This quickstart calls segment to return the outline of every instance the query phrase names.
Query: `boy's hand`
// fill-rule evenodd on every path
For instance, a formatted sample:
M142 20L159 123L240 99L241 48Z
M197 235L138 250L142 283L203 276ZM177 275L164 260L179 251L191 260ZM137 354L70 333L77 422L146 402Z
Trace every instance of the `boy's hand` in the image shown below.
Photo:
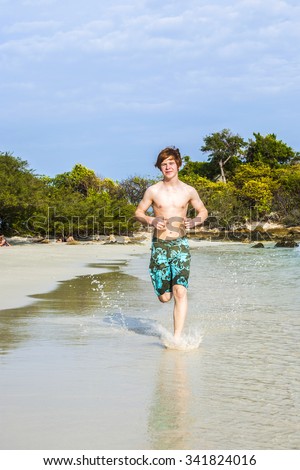
M152 220L151 225L155 227L158 230L164 230L166 227L166 223L165 219L164 219L160 217L157 217Z
M185 218L184 223L186 229L191 229L195 227L196 225L195 221L193 220L195 219Z

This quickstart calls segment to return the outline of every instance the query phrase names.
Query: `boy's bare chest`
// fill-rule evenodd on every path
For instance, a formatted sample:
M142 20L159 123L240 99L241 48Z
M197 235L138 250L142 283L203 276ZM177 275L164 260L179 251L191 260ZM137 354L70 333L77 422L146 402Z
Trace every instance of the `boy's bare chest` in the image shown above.
M189 201L188 196L185 191L161 191L156 196L153 201L156 208L163 210L168 209L174 208L173 209L181 210L185 209Z

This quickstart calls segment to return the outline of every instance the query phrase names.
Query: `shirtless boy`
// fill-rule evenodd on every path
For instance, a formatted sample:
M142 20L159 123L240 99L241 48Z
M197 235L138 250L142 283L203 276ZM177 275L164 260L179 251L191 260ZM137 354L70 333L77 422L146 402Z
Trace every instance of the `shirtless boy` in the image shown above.
M162 172L163 180L153 185L146 190L142 200L136 209L135 216L143 225L150 225L154 227L149 270L154 289L160 301L164 303L174 298L173 318L174 322L174 339L179 340L183 329L187 313L187 292L190 267L190 254L186 231L204 222L208 215L207 210L195 189L179 180L178 173L182 160L178 149L171 147L167 147L159 153L155 166ZM192 220L186 217L189 204L196 210L196 216ZM147 210L152 206L154 213L154 217L147 215Z

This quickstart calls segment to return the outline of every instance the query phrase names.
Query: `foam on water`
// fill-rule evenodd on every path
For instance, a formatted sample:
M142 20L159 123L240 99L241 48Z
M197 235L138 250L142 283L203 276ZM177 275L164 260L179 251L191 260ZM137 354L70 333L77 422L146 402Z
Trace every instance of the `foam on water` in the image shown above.
M157 325L157 329L160 335L161 340L165 348L174 350L187 351L191 351L199 348L202 341L202 337L201 333L197 330L183 334L179 339L175 339L172 333L165 328L161 325Z
M187 351L198 349L202 341L202 335L197 329L184 334L180 339L175 339L172 333L167 329L155 320L152 319L133 317L128 316L121 312L117 312L104 318L104 322L118 329L120 329L124 332L131 332L142 335L158 337L165 348L174 350Z

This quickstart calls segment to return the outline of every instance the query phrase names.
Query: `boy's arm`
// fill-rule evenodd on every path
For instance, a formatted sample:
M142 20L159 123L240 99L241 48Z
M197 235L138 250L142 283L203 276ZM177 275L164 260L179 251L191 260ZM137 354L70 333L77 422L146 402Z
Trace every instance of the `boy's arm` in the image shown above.
M135 218L144 225L152 225L152 223L155 218L147 215L146 212L151 206L153 202L152 193L151 188L148 188L145 192L143 198L140 202L135 212Z
M193 188L192 187L191 193L191 197L190 201L189 201L193 208L196 210L197 214L193 219L186 219L185 224L185 228L190 229L196 227L196 226L201 224L205 221L208 216L208 212L202 201L199 196L197 191Z

